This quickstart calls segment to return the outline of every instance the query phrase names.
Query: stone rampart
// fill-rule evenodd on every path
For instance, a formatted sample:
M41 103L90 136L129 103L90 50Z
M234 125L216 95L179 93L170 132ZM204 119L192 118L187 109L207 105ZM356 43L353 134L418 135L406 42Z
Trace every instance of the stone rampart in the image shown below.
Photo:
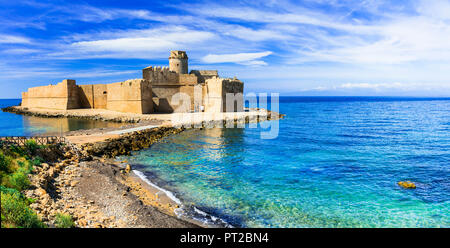
M143 114L152 113L153 111L152 95L152 91L150 83L146 80L140 79L134 79L116 83L108 84L107 87L108 96L107 99L107 104L106 108L109 110L124 112Z
M193 70L189 73L196 75L198 78L198 82L203 84L207 79L216 78L214 77L219 77L218 72L217 70Z
M243 84L240 80L215 77L206 80L204 87L204 96L205 112L227 112L226 105L227 105L226 98L227 93L238 94L243 94ZM240 99L234 103L234 112L243 112L243 100Z
M171 67L148 67L142 70L143 79L128 80L123 82L108 84L76 85L75 80L66 80L55 85L30 88L27 92L22 92L22 106L63 110L79 108L104 109L123 112L138 113L146 113L159 112L164 113L201 111L202 109L207 112L219 112L226 111L226 93L243 93L243 83L236 79L220 78L216 70L194 70L187 74L187 55L185 51L172 51L169 59ZM179 93L184 93L183 97L189 97L190 105L183 102L179 104L173 104L173 97ZM243 107L237 104L233 111L242 111ZM203 98L193 96L197 91ZM242 102L239 97L237 102ZM183 61L183 65L177 63Z
M171 71L170 72L168 67L153 67L151 66L144 69L143 70L143 79L144 79L148 80L151 84L152 85L179 85L179 75L181 75Z
M80 108L84 108L107 109L107 85L105 84L94 84L92 85L82 85L78 86L79 88L79 94Z
M29 88L27 92L22 92L22 106L26 107L41 108L56 109L61 110L78 108L80 107L78 97L79 99L78 89L75 80L66 79L59 83L55 85L51 85L38 87Z
M155 112L171 113L178 109L180 111L178 105L172 104L172 97L176 94L182 92L188 94L191 98L193 103L193 87L198 84L198 77L193 74L181 74L171 71L166 67L153 67L151 66L143 69L143 78L150 82L152 89L153 103ZM193 110L193 105L192 107L181 111L189 111Z

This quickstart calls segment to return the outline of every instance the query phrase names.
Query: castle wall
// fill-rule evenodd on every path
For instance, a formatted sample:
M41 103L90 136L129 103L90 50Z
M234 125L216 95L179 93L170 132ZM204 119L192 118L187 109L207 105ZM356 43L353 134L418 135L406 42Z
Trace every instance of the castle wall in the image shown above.
M56 85L52 85L29 88L27 92L22 93L22 106L26 107L41 108L55 109L62 110L78 108L80 107L78 89L75 83L75 80L70 80L66 79Z
M124 82L110 84L76 85L75 80L65 80L55 85L30 88L27 92L22 92L22 106L64 110L80 108L107 109L121 112L144 113L160 112L164 113L200 111L200 106L204 106L206 112L221 112L226 111L227 93L243 93L243 83L236 79L219 78L217 70L194 70L187 74L188 58L185 51L172 51L169 59L170 67L148 67L143 70L143 79L128 80ZM243 97L240 95L232 99L234 103L234 111L243 111ZM189 97L189 104L183 101L173 105L174 96L182 92L184 97ZM204 97L194 97L197 92Z
M243 84L241 81L237 80L225 80L222 82L223 102L223 111L226 112L242 112L244 111L243 90ZM234 108L231 110L226 109L227 103L227 99L226 95L229 93L234 94L234 97L230 98L232 99L230 100L234 102Z
M243 83L239 80L219 78L217 77L215 78L211 78L206 80L204 88L204 98L205 112L225 112L227 111L226 107L227 103L226 97L227 93L231 93L236 94L240 93L243 94ZM238 95L234 104L233 112L243 112L243 96Z
M194 74L180 74L179 77L179 84L184 85L196 85L198 82L198 77Z
M204 105L203 100L203 85L199 84L195 84L197 85L185 85L180 87L180 93L182 93L188 96L189 96L189 103L191 103L187 106L180 107L180 106L177 108L178 112L199 112L200 110L200 106Z
M153 113L152 92L151 86L148 81L141 79L135 79L133 80L128 80L123 82L108 84L107 89L108 94L106 108L109 110L142 114Z
M106 108L107 102L107 85L105 84L96 84L92 85L80 85L78 91L79 91L80 107L81 108L107 109Z
M205 84L204 89L205 94L204 99L205 112L222 112L222 79L218 78L214 78L206 80Z
M166 67L149 67L143 69L143 78L149 82L152 87L154 110L156 112L167 113L171 113L177 110L178 111L188 112L194 110L193 101L193 89L194 85L197 85L198 79L196 75L190 74L179 74L171 71ZM187 109L180 109L180 104L172 104L172 97L176 94L181 92L188 94L191 99L191 107Z
M107 107L107 99L108 95L107 86L106 84L94 84L93 86L93 90L94 108L97 109L106 109Z
M93 89L93 85L80 85L79 88L80 106L82 108L93 108L94 106Z
M180 92L180 86L178 85L152 85L153 100L155 111L155 112L168 113L172 113L179 106L171 104L172 100L172 96Z
M22 92L21 95L22 97L21 106L25 107L29 107L30 106L29 103L28 92Z
M218 72L217 70L193 70L189 73L196 75L198 78L198 82L201 83L205 83L206 79L210 79L212 78L219 77Z
M65 80L62 82L66 81L68 83L66 84L67 90L68 99L67 104L67 109L75 109L80 108L79 99L79 93L77 85L75 80Z
M171 71L170 72L168 67L153 67L151 66L144 69L143 70L143 79L145 79L149 81L151 85L179 85L179 75L181 75Z

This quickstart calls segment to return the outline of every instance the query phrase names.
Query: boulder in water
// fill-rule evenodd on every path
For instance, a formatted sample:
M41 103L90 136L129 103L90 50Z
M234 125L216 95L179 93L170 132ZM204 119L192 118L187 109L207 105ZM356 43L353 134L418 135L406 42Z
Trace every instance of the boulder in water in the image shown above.
M416 187L416 186L413 182L409 181L402 181L398 182L398 185L404 188L409 189L415 189Z

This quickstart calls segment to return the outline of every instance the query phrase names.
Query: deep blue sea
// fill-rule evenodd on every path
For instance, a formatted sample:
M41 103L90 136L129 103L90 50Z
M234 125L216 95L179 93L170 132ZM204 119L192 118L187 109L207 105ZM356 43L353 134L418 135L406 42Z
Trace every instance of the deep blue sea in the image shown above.
M150 181L172 192L183 202L185 213L200 218L203 212L219 218L234 226L243 227L450 227L450 98L316 97L280 97L280 112L286 114L286 118L279 121L279 135L274 139L261 139L260 135L264 128L247 128L190 130L167 138L148 149L137 152L127 158L134 168L144 173ZM42 127L42 120L29 121L26 117L0 112L0 135L16 135L46 132L50 122ZM407 179L416 183L417 189L402 189L396 183ZM0 101L2 107L9 104ZM212 218L203 218L212 222Z
M138 152L127 159L152 182L175 193L176 197L182 200L186 212L201 217L193 208L222 219L234 226L247 227L450 227L450 99L349 97L281 97L280 102L280 112L287 115L280 123L279 136L274 139L260 139L261 128L188 130L178 135L170 137L146 150ZM402 189L396 183L407 179L416 183L417 189Z
M26 116L0 111L0 136L23 136L46 135L58 135L64 132L85 129L111 127L118 127L122 125L118 123L107 122L84 119L70 118L47 118ZM19 105L21 101L20 99L0 99L0 108Z

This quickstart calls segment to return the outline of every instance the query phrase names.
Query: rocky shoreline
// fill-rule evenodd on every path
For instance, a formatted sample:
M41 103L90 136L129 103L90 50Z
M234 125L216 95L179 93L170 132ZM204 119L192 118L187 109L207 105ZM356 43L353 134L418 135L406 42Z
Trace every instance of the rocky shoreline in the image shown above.
M130 170L130 167L111 159L100 158L89 154L88 150L81 151L69 146L63 146L51 149L53 154L57 154L58 158L51 162L44 163L36 167L30 178L32 187L24 192L26 196L35 200L30 206L38 215L44 223L54 228L57 214L69 214L74 220L76 227L104 228L109 227L199 227L199 226L176 217L174 211L178 206L172 202L160 198L145 187L136 178ZM156 133L153 142L162 137L170 134L170 132ZM104 154L108 156L109 152Z
M107 116L99 114L87 115L81 115L77 113L64 112L60 112L56 111L57 112L47 111L40 112L38 111L34 111L27 108L23 108L19 106L11 106L0 109L4 112L19 114L27 116L32 116L46 118L71 118L84 119L100 121L104 121L120 123L139 123L141 119L127 116Z
M122 132L118 135L107 134L112 130L84 130L68 132L65 136L69 143L51 152L56 157L36 167L30 178L32 187L24 192L26 196L35 200L30 206L49 227L54 227L57 214L69 214L74 219L76 227L201 227L201 224L189 219L181 219L175 215L175 210L180 206L157 189L153 188L133 173L126 161L118 162L114 158L121 155L131 155L131 152L147 148L165 137L185 131L184 127L176 128L170 123L163 124L165 119L146 116L124 116L108 112L106 116L83 112L76 112L74 117L70 113L60 114L59 112L31 111L16 106L1 110L20 114L51 118L60 117L85 118L105 121L128 122L128 127L116 129ZM235 124L280 119L285 116L278 113L256 109L250 114L240 113L239 118L228 115L222 115L211 119L207 116L200 119L198 128L202 129L216 124L223 125L230 120ZM126 132L136 127L144 127L141 131ZM149 123L156 126L147 129Z
M87 156L93 156L109 158L113 158L117 156L124 155L131 155L131 151L137 151L143 149L148 148L156 142L169 135L176 134L183 131L185 128L159 127L157 128L149 129L135 132L115 138L111 138L101 142L89 143L81 145L82 152Z
M159 113L149 114L141 114L125 113L99 109L75 109L65 110L43 109L35 108L31 109L19 106L12 106L10 107L2 108L2 111L12 113L28 116L32 116L46 118L70 118L83 119L121 123L128 123L132 124L145 122L150 123L154 123L160 125L166 124L172 126L180 124L183 125L187 123L173 123L173 117L178 115L181 113L163 114ZM271 120L284 118L283 114L278 113L263 109L248 109L244 112L204 113L200 112L194 113L188 113L188 115L192 115L192 118L198 120L193 123L188 123L190 124L198 125L198 124L206 126L212 124L226 122L230 120L240 123L258 122L261 120Z

